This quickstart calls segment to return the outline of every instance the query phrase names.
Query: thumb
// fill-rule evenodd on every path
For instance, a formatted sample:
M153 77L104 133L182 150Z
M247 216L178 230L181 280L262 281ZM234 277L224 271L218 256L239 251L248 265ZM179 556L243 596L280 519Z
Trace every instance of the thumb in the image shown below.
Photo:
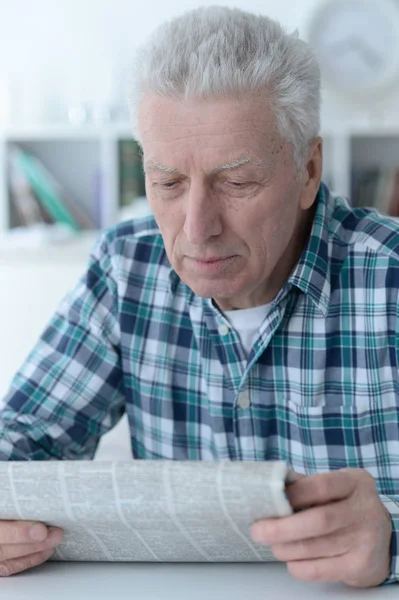
M286 479L286 485L290 485L303 478L307 476L306 475L299 473L291 469L289 469Z

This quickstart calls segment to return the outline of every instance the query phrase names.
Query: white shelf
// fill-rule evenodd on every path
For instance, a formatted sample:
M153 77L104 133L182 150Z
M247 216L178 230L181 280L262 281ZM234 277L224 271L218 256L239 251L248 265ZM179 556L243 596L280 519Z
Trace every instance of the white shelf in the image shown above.
M127 123L119 123L99 125L90 124L77 126L71 125L67 124L34 124L23 126L8 126L0 128L0 137L12 141L35 140L44 140L83 139L120 138L132 138L131 126Z
M97 124L90 123L79 125L74 125L67 123L35 123L23 125L0 125L0 137L12 140L41 139L53 139L57 140L70 139L111 137L118 138L132 138L132 129L129 122L117 122L106 124ZM359 135L371 136L390 135L399 136L399 121L396 123L377 118L372 122L365 119L357 119L350 122L339 120L322 121L321 132L324 137L346 136Z
M90 213L100 217L101 228L106 228L116 223L119 207L118 139L132 139L131 124L124 122L100 125L88 124L77 126L67 124L42 124L38 123L24 126L11 125L0 128L0 234L7 231L9 227L9 203L6 174L7 145L11 143L22 143L43 161L64 186ZM95 172L101 172L101 193L105 201L99 206L94 206Z

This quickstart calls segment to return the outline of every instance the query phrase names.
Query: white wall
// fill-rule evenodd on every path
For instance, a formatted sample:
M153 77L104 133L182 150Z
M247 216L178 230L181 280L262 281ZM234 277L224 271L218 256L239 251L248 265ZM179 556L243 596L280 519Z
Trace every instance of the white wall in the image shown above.
M226 0L222 3L215 0L152 0L148 2L138 0L0 0L0 81L5 78L12 80L14 87L13 107L15 115L21 119L34 120L42 110L43 103L50 106L49 110L55 112L57 107L68 101L65 95L71 97L77 94L79 87L89 103L98 94L121 94L117 89L118 69L126 67L136 45L142 41L157 24L177 14L200 5L221 4L241 7L276 18L291 31L298 27L301 34L305 28L309 14L324 0ZM114 80L110 80L107 73L112 69L116 72Z

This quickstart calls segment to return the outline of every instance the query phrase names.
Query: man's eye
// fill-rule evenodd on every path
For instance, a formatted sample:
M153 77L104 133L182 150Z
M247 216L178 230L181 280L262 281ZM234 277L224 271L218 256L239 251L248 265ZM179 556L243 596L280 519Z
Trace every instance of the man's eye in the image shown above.
M243 187L247 184L244 182L239 182L229 181L231 182L227 182L234 187L240 188L238 187Z
M161 186L167 189L172 189L176 186L178 182L167 182L162 184L161 185Z

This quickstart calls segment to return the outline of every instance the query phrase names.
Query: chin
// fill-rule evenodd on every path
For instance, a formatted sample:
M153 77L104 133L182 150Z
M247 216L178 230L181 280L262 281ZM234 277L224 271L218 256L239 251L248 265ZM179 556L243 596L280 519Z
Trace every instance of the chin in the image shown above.
M227 299L239 294L239 290L232 286L231 282L222 284L224 283L220 281L206 281L192 280L184 279L187 286L197 295L204 298Z

